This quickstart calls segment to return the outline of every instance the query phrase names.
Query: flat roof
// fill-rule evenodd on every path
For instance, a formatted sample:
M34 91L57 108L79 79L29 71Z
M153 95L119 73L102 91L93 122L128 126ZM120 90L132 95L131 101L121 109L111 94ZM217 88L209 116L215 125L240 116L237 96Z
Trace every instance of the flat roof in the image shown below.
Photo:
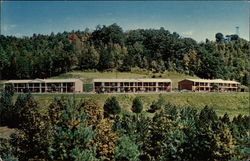
M239 82L235 81L228 80L216 79L185 79L183 80L188 80L194 82L210 83L228 83L241 84Z
M25 80L9 80L3 83L53 83L64 82L68 83L66 82L72 82L81 81L80 79L76 79L70 78L72 79L41 79Z
M151 78L147 78L145 79L93 79L93 82L173 82L169 79L160 79L156 78L158 79Z

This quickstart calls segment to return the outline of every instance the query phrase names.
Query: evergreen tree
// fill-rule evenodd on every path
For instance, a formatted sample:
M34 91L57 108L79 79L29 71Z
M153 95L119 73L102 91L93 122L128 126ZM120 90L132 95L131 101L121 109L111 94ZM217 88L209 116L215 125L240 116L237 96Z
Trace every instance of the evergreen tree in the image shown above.
M140 97L135 97L135 99L133 101L131 110L133 110L131 111L137 114L141 113L143 109L143 104Z
M115 115L120 113L121 112L121 108L118 101L117 102L116 97L113 96L113 97L107 99L103 107L104 111L104 116L105 118L110 116L111 115Z

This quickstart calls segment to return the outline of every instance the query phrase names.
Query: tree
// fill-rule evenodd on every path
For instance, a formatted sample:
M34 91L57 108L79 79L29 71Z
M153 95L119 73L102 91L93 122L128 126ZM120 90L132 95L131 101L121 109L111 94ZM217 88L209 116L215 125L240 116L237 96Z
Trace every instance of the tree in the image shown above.
M140 154L139 147L138 149L138 144L129 138L130 137L126 135L122 135L118 140L118 142L115 150L115 157L116 161L136 161L140 160L138 158Z
M140 98L141 97L136 97L133 101L131 110L133 110L131 111L137 114L141 113L143 109L143 104Z
M91 141L95 138L95 133L92 128L92 127L88 125L88 119L86 114L82 108L82 103L77 104L74 99L70 99L66 100L60 99L62 100L56 100L50 105L55 108L49 110L50 116L48 120L56 124L52 124L52 130L51 134L49 134L52 140L49 146L48 153L50 159L55 160L65 160L74 161L78 160L78 161L82 160L91 161L97 160L96 157L95 147L91 145Z
M0 45L0 59L1 57L0 62L0 80L2 80L2 74L6 73L5 72L3 72L7 70L10 63L10 62L9 58L8 58L6 53ZM3 76L4 78L7 76Z
M161 108L165 103L165 101L162 95L163 94L160 94L158 100L157 101L153 101L151 105L150 106L150 107L147 111L147 112L152 113L156 112L157 110L161 109Z
M19 113L19 124L18 129L19 131L18 135L12 135L12 139L13 141L11 143L14 148L15 146L15 150L14 154L19 157L20 161L25 161L31 159L44 159L44 158L48 159L47 150L48 146L49 146L51 141L48 134L51 132L50 129L48 125L47 118L39 112L38 108L38 104L36 100L30 95L28 94L23 97L19 98L19 102L18 105L22 105L21 109Z
M224 37L222 33L216 33L215 38L216 38L216 42L222 42L224 39Z
M13 127L17 127L16 122L16 116L18 116L18 112L16 111L15 107L12 102L13 100L13 96L14 94L12 90L5 90L1 92L0 99L0 125L3 126L7 125L8 126Z
M104 116L105 118L110 116L111 115L115 115L120 113L121 112L121 108L118 101L117 102L116 97L113 96L113 97L107 99L103 107L104 111Z
M99 63L100 56L99 54L94 47L95 46L88 46L88 47L82 50L80 55L78 59L79 61L79 65L80 69L94 69L96 68L98 63Z

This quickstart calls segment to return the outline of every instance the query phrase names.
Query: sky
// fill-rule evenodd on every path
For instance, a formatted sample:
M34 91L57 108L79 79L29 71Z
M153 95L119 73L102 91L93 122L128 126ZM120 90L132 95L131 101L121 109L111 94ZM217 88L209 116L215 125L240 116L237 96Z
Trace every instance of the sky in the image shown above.
M28 36L32 36L34 33L39 34L49 34L52 32L56 33L66 31L79 30L83 31L88 27L92 32L98 24L107 26L116 23L125 31L136 29L159 29L163 27L171 32L176 32L183 37L190 37L199 42L203 41L207 38L214 41L216 33L221 32L224 36L230 34L236 34L236 26L239 26L239 33L242 38L249 40L249 6L250 2L244 1L49 1L1 1L2 8L1 15L1 34L6 35L11 35L19 37Z

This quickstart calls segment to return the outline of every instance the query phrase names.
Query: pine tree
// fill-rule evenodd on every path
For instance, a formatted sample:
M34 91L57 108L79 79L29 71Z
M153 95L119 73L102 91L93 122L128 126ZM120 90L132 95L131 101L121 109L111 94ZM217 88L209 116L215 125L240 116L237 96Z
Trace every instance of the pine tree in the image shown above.
M104 111L104 116L105 118L110 116L111 115L115 115L120 113L121 112L121 108L118 101L117 102L116 97L113 96L113 97L107 99L103 107Z
M131 107L132 112L133 112L137 114L141 113L143 109L143 105L141 99L138 97L137 97L133 100L132 109Z

